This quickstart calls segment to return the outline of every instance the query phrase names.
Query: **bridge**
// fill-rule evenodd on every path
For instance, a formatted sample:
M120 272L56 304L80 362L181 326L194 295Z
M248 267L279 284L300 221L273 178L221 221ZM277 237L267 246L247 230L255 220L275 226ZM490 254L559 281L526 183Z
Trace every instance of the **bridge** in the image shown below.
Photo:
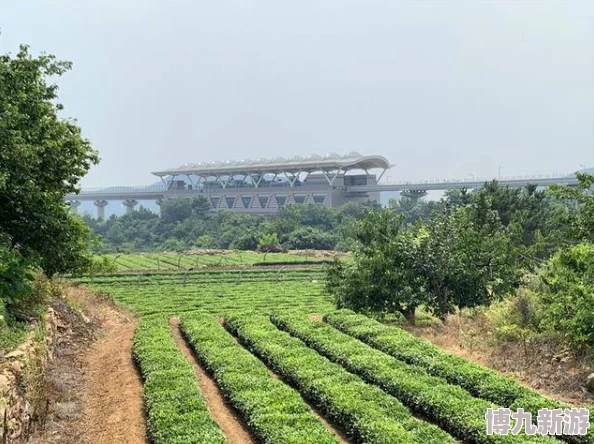
M231 211L261 214L275 214L280 207L289 203L313 203L334 207L353 201L379 201L379 192L399 192L404 196L416 198L426 195L428 191L455 189L479 189L486 183L496 179L501 186L514 187L563 185L576 186L578 182L574 176L551 175L449 179L441 179L421 181L402 181L380 180L391 166L387 160L380 156L362 156L356 152L342 156L336 155L299 157L288 159L270 159L244 160L237 162L215 162L207 164L187 164L177 168L154 172L155 176L161 178L161 183L148 186L128 186L100 188L83 188L79 194L70 194L65 197L75 211L83 201L92 201L97 209L97 218L105 218L105 206L114 201L121 201L128 213L141 201L152 201L160 204L164 199L203 196L210 202L213 209L226 209ZM379 175L371 174L372 170L381 170Z

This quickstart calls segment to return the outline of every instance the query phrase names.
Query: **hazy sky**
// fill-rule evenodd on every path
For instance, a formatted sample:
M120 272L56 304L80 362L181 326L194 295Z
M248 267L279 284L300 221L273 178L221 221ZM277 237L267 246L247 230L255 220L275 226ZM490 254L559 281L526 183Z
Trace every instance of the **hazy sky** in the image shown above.
M66 107L65 116L76 117L103 160L83 182L87 186L153 183L150 172L188 162L348 152L385 155L395 166L387 175L393 178L414 179L497 175L500 167L503 175L571 172L583 165L594 166L594 1L449 1L349 0L75 1L0 1L0 52L15 52L19 43L29 43L34 52L45 51L74 62L74 70L60 79L60 100Z

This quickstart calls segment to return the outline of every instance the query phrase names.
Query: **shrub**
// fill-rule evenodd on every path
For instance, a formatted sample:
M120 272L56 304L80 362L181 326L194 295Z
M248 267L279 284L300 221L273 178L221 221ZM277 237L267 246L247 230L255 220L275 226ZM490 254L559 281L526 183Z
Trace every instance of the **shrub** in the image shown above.
M315 350L332 361L338 363L351 372L360 376L367 382L378 386L401 401L405 405L435 422L455 436L463 440L474 443L517 443L518 437L511 435L486 435L485 413L487 408L498 408L494 404L474 397L461 388L450 384L440 378L428 375L422 370L400 361L353 338L324 323L312 321L302 316L275 315L271 318L277 326L302 340ZM551 442L547 437L522 435L522 442Z
M294 386L333 421L345 430L355 443L381 444L422 442L439 444L454 442L448 434L434 426L414 418L408 410L401 403L378 388L364 383L356 376L346 371L339 365L332 363L305 345L299 340L277 329L266 316L251 313L226 317L227 326L233 332L257 355Z
M193 314L182 317L182 328L198 358L213 376L227 399L243 416L252 431L263 443L304 444L338 443L337 439L323 425L303 401L298 393L280 381L274 379L269 371L259 360L238 344L232 336L224 330L212 316Z
M139 368L144 381L143 399L147 417L147 427L150 438L157 444L182 444L186 443L205 444L224 444L225 440L223 434L211 418L207 407L198 387L192 367L176 344L166 319L161 317L142 318L136 329L133 347L133 357Z

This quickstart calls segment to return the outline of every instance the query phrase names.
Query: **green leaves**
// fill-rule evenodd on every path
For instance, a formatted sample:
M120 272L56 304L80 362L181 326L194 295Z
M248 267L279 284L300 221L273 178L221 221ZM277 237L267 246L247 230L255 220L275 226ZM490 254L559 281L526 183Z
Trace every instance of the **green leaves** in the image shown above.
M0 232L8 235L12 246L17 248L23 256L33 261L49 275L60 272L73 270L87 263L84 253L89 231L73 217L64 203L64 194L78 191L80 179L98 159L88 140L82 138L80 128L71 121L58 117L60 106L55 103L57 96L57 86L49 83L49 78L61 75L70 68L70 62L57 62L54 56L43 54L37 57L31 55L27 46L22 45L15 58L7 54L0 55Z
M286 333L278 330L267 317L252 313L225 317L228 326L248 347L301 392L308 399L351 436L354 442L371 444L412 443L443 443L454 442L452 438L437 427L414 418L402 404L376 387L363 383L360 378L346 371L340 366L331 362Z
M161 317L143 318L138 325L135 333L133 349L133 357L139 368L144 380L144 402L147 415L147 426L150 437L157 444L221 444L225 442L223 434L211 418L205 402L199 390L192 367L176 344L166 318Z
M324 323L312 321L301 315L275 315L272 319L275 325L302 340L309 346L330 360L341 365L367 382L376 385L399 400L413 410L424 415L458 438L474 443L518 443L517 436L503 436L487 435L484 415L488 407L494 408L493 404L473 397L467 392L459 387L449 384L441 378L427 375L424 371L404 363L349 336ZM552 442L548 438L540 437L522 436L522 442Z
M325 428L303 401L297 392L282 382L275 379L263 364L235 341L211 315L192 314L182 317L182 328L198 358L213 376L227 399L241 413L252 432L264 443L273 444L338 444L337 438Z
M378 314L399 312L411 318L417 305L423 304L442 318L456 309L490 303L493 299L507 294L517 283L516 255L510 238L499 222L496 213L490 210L481 210L475 205L434 214L427 222L418 222L407 230L402 227L402 217L390 211L372 213L360 223L357 233L358 246L355 250L353 268L337 264L329 269L327 290L335 296L338 306ZM474 214L481 214L481 225L476 223Z

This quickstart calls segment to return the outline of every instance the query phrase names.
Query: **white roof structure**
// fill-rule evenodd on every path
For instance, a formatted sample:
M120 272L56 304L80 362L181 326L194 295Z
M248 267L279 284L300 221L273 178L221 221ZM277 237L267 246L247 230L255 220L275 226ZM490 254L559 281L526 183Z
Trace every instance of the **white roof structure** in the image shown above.
M213 162L209 163L185 164L177 168L173 168L151 173L161 178L169 176L184 175L194 175L203 177L237 175L245 174L288 173L295 174L304 173L337 171L383 169L388 170L391 166L387 159L382 156L375 155L371 156L364 156L355 152L350 152L343 156L336 154L331 154L324 156L312 155L303 157L299 156L288 158L258 159L254 160L246 159L238 161Z

